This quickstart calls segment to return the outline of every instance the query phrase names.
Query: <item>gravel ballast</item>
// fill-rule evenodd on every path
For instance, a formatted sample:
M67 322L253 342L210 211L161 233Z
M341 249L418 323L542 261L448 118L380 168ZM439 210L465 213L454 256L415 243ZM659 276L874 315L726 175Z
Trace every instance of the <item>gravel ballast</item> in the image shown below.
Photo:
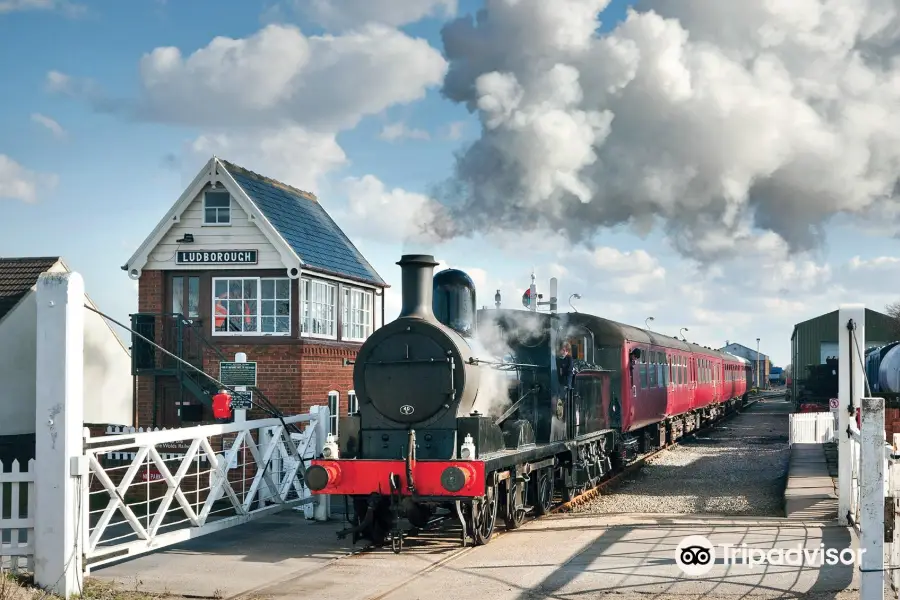
M617 513L708 514L751 516L783 516L783 495L790 455L788 443L788 417L792 406L781 397L758 401L743 413L723 422L713 430L682 439L677 447L665 451L621 482L615 490L576 508L573 512L602 514Z

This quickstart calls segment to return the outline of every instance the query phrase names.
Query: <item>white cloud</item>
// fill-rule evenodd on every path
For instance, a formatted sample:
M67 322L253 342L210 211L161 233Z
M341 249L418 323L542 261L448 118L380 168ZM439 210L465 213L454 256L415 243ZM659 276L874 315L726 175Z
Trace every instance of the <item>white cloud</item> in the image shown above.
M313 193L317 194L324 174L347 163L347 157L332 134L311 132L297 126L290 126L279 130L226 131L204 134L185 145L183 163L192 178L200 166L212 156L216 155L248 169Z
M444 95L476 112L482 123L481 137L458 159L458 181L470 190L448 235L490 231L496 222L518 230L565 229L574 241L588 240L600 230L625 223L643 231L660 225L684 255L711 260L740 255L758 230L774 232L795 252L818 247L822 240L822 224L837 213L857 214L900 203L900 111L900 64L895 57L900 44L900 13L894 0L779 2L748 0L737 4L715 0L642 3L655 11L635 12L608 34L598 35L595 22L609 0L487 0L479 19L461 18L446 27L443 36L450 69L444 83Z
M369 23L379 23L390 26L399 26L413 23L428 17L450 17L456 14L458 0L294 0L293 4L306 17L330 29L340 29L357 27Z
M0 0L0 14L24 11L38 10L62 12L69 16L80 16L86 11L86 7L82 5L70 2L66 0Z
M360 178L346 178L341 186L347 197L348 203L345 209L334 210L335 218L351 237L358 236L362 238L385 242L405 241L413 244L430 243L431 237L421 234L419 224L439 206L427 196L396 188L390 189L381 181L370 174Z
M142 116L156 120L210 127L247 126L280 126L287 121L312 130L332 132L353 127L365 116L377 114L390 106L413 102L423 98L428 88L440 82L446 70L446 64L440 53L423 40L410 37L398 30L379 25L369 25L341 35L307 36L293 26L272 24L243 40L218 36L206 46L185 57L176 47L159 47L142 57L140 69L143 92L141 103Z
M409 128L404 122L398 122L385 125L379 135L380 138L387 141L395 141L399 139L408 139L429 140L430 136L428 132L424 130L415 128Z
M41 125L50 131L55 137L60 138L66 137L66 132L58 122L51 118L39 113L33 113L31 116L31 120L36 123Z
M322 177L334 168L346 164L346 156L336 141L337 133L355 127L363 117L380 114L389 107L416 102L442 81L447 65L440 53L425 41L381 24L368 24L338 35L308 36L294 26L273 23L245 38L216 37L206 46L186 55L176 47L159 47L144 55L140 62L141 94L134 100L113 100L101 92L95 82L56 71L47 73L46 89L88 101L95 109L155 121L190 126L203 132L186 148L187 171L214 152L264 174L310 190L320 187ZM386 135L424 137L419 130L387 130Z
M41 193L51 190L57 185L58 179L56 175L36 172L25 168L7 155L0 154L0 199L8 199L19 200L29 203L36 202Z
M466 122L462 121L455 121L448 124L445 129L444 137L449 140L455 141L461 139L464 133Z

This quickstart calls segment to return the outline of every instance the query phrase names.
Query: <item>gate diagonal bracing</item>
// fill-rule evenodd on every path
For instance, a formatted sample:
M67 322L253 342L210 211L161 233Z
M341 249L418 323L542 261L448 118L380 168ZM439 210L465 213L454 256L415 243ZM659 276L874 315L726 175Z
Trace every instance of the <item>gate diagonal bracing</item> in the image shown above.
M287 508L303 507L310 519L316 513L327 514L314 506L327 500L311 496L303 481L304 466L319 453L327 435L329 416L327 407L313 407L309 414L236 423L151 431L130 430L94 438L85 429L84 456L88 480L82 518L89 524L84 534L85 573L97 567L247 522ZM303 427L302 433L294 433L285 427Z

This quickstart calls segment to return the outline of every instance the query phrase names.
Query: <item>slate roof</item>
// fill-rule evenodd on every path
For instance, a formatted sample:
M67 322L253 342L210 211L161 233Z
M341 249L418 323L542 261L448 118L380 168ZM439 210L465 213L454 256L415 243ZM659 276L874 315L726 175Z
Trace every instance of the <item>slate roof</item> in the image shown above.
M41 273L46 271L59 261L60 257L39 257L5 258L0 257L0 319L6 316L30 290L36 284Z
M235 180L307 266L314 270L349 278L380 286L388 286L385 282L333 220L313 195L267 177L258 174L224 160L219 159Z

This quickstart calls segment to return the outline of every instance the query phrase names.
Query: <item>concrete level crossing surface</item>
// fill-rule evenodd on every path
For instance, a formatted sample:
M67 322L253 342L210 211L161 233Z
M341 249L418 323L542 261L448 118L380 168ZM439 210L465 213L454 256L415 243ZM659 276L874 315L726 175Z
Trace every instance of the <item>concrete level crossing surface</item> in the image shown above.
M434 600L528 600L540 598L691 599L783 598L844 599L858 595L858 569L852 564L826 564L824 550L856 549L859 543L851 529L837 526L835 520L788 519L783 517L784 488L790 462L794 477L809 460L791 459L786 439L788 406L781 398L760 402L746 413L672 452L672 460L660 461L596 504L604 511L557 515L526 523L520 530L499 533L487 546L460 548L458 529L407 539L399 556L386 549L354 554L348 542L336 540L335 532L347 525L338 516L326 523L307 521L300 512L288 511L94 572L94 576L146 591L204 598L311 598L333 600L403 600L419 598ZM687 573L676 560L688 536L702 536L715 555L707 573ZM744 550L726 556L723 545ZM813 461L818 468L822 462L817 453Z
M409 599L470 600L474 593L492 600L551 598L709 598L841 598L858 588L858 577L851 565L786 565L745 563L740 556L729 565L721 552L721 543L762 549L825 548L856 548L857 541L848 529L825 523L803 523L776 518L695 517L679 515L556 516L529 523L519 530L498 535L489 545L462 550L453 538L424 538L414 541L398 556L386 549L350 556L333 535L340 525L312 523L294 513L280 515L95 572L98 578L117 581L144 591L211 598L326 598L330 600ZM676 561L677 544L690 535L702 535L710 541L717 554L710 572L700 576L684 575Z

